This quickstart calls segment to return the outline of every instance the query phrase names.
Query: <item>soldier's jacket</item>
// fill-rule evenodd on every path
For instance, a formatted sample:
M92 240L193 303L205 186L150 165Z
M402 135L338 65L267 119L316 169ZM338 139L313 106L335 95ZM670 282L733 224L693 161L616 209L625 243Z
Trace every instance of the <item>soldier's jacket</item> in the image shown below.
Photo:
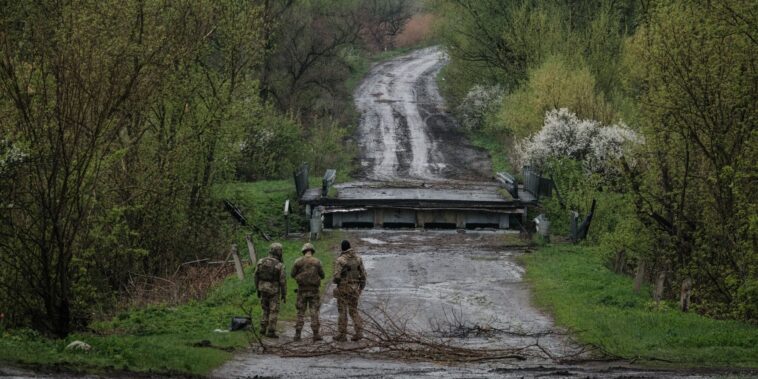
M294 264L291 275L298 283L298 292L309 291L318 291L320 286L321 280L325 278L325 274L320 261L316 257L306 255L297 259Z
M261 259L257 262L254 278L255 284L258 291L265 295L286 294L286 276L285 265L277 259L271 256L268 256Z
M366 286L366 272L361 257L351 250L342 253L335 261L333 273L333 281L337 284L339 288L357 287L361 290Z

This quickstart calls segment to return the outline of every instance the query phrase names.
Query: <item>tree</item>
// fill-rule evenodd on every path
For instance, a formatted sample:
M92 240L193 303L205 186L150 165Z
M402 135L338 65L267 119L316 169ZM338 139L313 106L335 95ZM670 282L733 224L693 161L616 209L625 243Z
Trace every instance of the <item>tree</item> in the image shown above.
M758 105L755 26L758 22L754 2L733 0L721 2L696 1L687 3L665 2L651 8L649 19L630 42L626 59L630 73L629 88L639 101L643 133L646 143L642 152L645 164L639 171L629 169L629 175L636 197L635 203L641 220L667 244L658 253L679 279L694 277L696 296L703 311L714 314L756 318L756 307L744 304L756 297L757 240L755 223L756 199L754 195L758 137L755 128Z
M394 48L395 39L413 15L412 2L405 0L369 0L363 2L362 9L364 28L364 33L370 45L376 50L385 50Z
M19 177L10 195L13 207L2 215L0 258L20 283L2 280L3 290L20 295L16 299L37 327L62 337L70 331L76 315L72 313L73 283L77 274L75 259L78 251L86 250L92 241L88 236L89 224L103 186L101 180L115 153L114 142L130 126L132 113L124 108L138 106L138 99L148 97L169 63L170 54L185 54L186 46L175 46L166 29L158 27L154 19L166 17L161 4L127 3L105 5L97 2L85 2L76 4L42 3L5 5L3 10L2 57L0 61L0 81L3 96L12 99L11 108L3 112L14 121L3 125L4 133L15 144L23 145L28 156L18 168Z
M126 283L130 273L164 274L188 256L211 255L221 231L209 205L211 186L233 170L244 128L254 115L247 106L259 103L256 82L260 56L259 9L252 4L233 1L218 2L128 1L112 4L86 2L69 3L4 4L1 12L0 105L2 143L0 147L0 191L6 196L0 221L0 299L9 301L13 324L29 325L59 337L88 322L94 303L105 306Z
M281 110L294 113L299 119L337 116L339 106L321 105L332 101L338 102L348 96L344 91L342 84L349 73L348 66L341 56L343 50L354 45L358 41L362 28L358 4L354 2L342 0L337 2L315 0L298 3L283 14L282 27L277 34L276 50L269 58L268 66L277 68L268 74L270 82L265 85Z

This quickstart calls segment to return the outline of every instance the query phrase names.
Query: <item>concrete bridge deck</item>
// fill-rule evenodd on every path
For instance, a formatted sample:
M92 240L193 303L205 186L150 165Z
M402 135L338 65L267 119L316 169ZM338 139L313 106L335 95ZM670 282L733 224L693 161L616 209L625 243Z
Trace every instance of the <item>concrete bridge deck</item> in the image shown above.
M522 189L518 192L518 199L514 199L503 187L493 182L461 182L448 181L431 183L425 182L356 182L337 185L326 196L322 196L322 189L309 189L303 195L300 202L320 211L324 216L325 227L401 227L448 228L494 228L505 229L519 227L523 224L527 206L533 205L537 202L532 194Z

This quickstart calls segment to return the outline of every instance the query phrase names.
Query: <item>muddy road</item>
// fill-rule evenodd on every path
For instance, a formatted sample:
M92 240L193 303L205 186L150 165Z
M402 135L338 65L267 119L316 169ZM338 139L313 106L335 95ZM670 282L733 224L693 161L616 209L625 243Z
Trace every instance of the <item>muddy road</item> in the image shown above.
M449 179L468 180L487 180L491 175L491 165L487 153L469 144L452 117L447 113L436 82L437 75L446 62L446 55L438 47L431 47L377 64L372 68L354 94L356 107L362 115L356 138L359 147L360 179L379 181L393 181L411 179L428 181Z
M555 327L550 319L530 305L529 290L523 280L524 271L517 258L525 252L517 247L506 247L515 239L512 234L498 232L414 231L376 231L352 232L348 235L363 258L369 277L360 305L365 312L375 318L389 317L415 332L434 336L456 325L492 332L445 339L449 344L480 348L517 348L530 346L537 343L556 357L571 355L582 349ZM360 354L348 352L323 356L290 358L261 354L242 354L213 373L218 378L274 377L278 378L407 377L474 378L491 377L518 378L546 377L659 378L699 378L708 376L701 373L677 373L636 368L624 362L605 362L587 363L580 355L575 364L559 363L549 358L507 359L477 364L436 363L428 361L390 359L364 351ZM336 302L329 287L323 301L321 313L325 339L315 350L331 345L349 350L361 345L355 342L337 343L332 342L337 315ZM293 332L290 324L275 343L291 343ZM307 324L304 330L304 344L309 344L310 330Z

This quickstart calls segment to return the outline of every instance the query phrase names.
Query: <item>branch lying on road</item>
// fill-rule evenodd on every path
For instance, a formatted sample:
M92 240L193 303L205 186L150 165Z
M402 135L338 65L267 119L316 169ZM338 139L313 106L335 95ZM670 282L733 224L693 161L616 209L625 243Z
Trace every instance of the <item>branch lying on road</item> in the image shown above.
M461 314L452 313L448 320L435 323L437 330L425 333L415 331L407 327L407 323L379 308L375 313L378 317L366 312L361 311L364 322L364 339L354 343L338 343L332 342L306 343L290 341L279 343L268 340L256 340L258 352L274 354L284 357L312 357L349 354L363 357L456 363L511 360L517 361L547 359L559 362L566 362L578 359L585 359L598 349L577 344L566 336L565 340L569 341L571 352L556 353L541 343L541 338L551 335L563 335L554 331L524 332L513 329L498 329L475 326L472 330L479 331L479 335L471 332L470 327L463 323ZM521 346L491 347L472 346L466 337L490 338L496 334L505 334L525 341ZM322 330L328 334L336 333L336 325L332 322L322 322Z

